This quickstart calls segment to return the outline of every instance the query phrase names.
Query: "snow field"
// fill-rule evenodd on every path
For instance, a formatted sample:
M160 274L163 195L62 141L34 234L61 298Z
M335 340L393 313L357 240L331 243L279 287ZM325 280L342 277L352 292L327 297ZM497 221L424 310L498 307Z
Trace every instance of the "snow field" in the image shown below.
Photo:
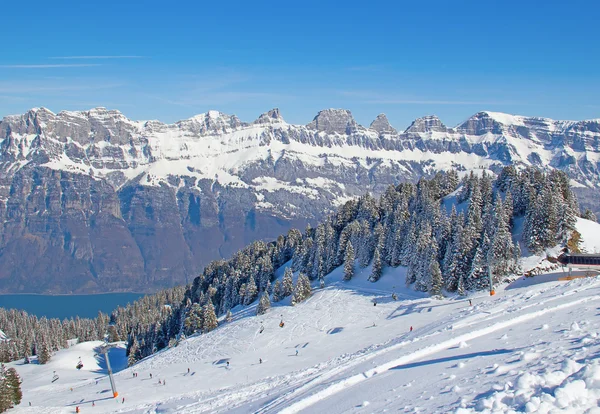
M316 291L311 298L295 307L275 305L265 316L253 316L254 307L237 310L233 321L208 334L191 337L174 348L162 351L115 375L119 396L117 402L110 397L110 388L102 362L93 357L94 343L80 345L57 353L47 366L14 364L24 380L24 403L14 412L41 413L71 413L78 404L83 412L172 413L235 412L241 413L354 412L507 412L568 406L583 412L598 401L596 357L600 351L600 326L595 317L598 311L593 304L600 299L600 279L594 278L521 286L517 283L500 289L494 298L482 293L472 294L473 306L461 298L431 299L404 287L404 272L402 268L386 270L380 282L374 285L366 281L369 268L361 270L350 283L341 282L341 268L327 277L327 288ZM54 369L62 378L52 385L49 381ZM80 355L85 368L78 372L74 367ZM282 317L286 323L284 329L277 326ZM400 300L391 300L391 292L396 292ZM116 354L112 366L118 365Z

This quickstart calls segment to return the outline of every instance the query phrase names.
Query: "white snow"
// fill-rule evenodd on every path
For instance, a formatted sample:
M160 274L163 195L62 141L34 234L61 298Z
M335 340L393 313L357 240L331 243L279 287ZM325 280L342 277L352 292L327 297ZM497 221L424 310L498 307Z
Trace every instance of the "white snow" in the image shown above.
M578 218L576 226L577 230L581 235L581 249L588 253L600 253L600 224L596 222L580 218Z
M600 299L600 276L560 282L562 271L555 271L497 286L494 297L484 292L471 293L467 298L451 295L439 300L405 287L405 268L386 268L380 281L374 284L367 281L371 268L357 269L354 279L344 283L342 267L326 276L326 287L295 307L289 306L289 298L277 304L265 315L255 317L255 305L234 308L233 322L223 322L214 332L190 337L176 347L159 352L127 369L124 347L113 350L110 354L120 398L112 399L104 359L95 355L101 342L82 343L56 353L48 365L12 363L23 379L23 402L13 413L71 413L77 405L83 412L160 413L249 412L272 413L325 412L329 413L401 411L406 412L504 413L525 412L595 413L600 402L600 322L597 303ZM598 223L579 219L577 229L586 235L585 248L598 242ZM79 357L85 366L81 371L74 369ZM281 278L286 264L275 273ZM55 370L60 379L51 383Z
M524 117L503 113L489 111L485 111L486 114L496 121L503 124L508 125L512 125L523 126L525 125L523 121Z
M189 338L177 347L162 351L115 375L119 399L111 399L104 364L93 356L97 343L83 343L57 353L48 365L12 363L23 378L24 400L14 413L71 413L77 404L83 412L168 413L235 412L287 413L308 412L342 413L361 409L367 412L397 411L414 412L511 412L535 409L541 412L563 409L580 412L596 407L600 398L600 368L596 359L600 348L600 323L595 304L600 298L600 278L579 279L568 282L553 281L519 287L501 286L493 298L482 292L471 295L473 307L461 298L432 299L404 287L404 268L387 269L379 283L373 284L366 281L370 268L359 270L352 281L343 283L341 268L328 276L326 289L316 291L309 300L296 306L274 306L266 315L254 317L254 306L236 310L232 323L224 323L214 332ZM122 349L111 361L116 372L123 368L124 357ZM77 372L75 365L80 356L85 368ZM53 371L61 377L58 382L50 383ZM284 328L277 327L281 317L286 323ZM397 302L391 298L392 291L400 297ZM263 333L257 332L261 324L266 327ZM165 385L158 385L158 379L167 380Z

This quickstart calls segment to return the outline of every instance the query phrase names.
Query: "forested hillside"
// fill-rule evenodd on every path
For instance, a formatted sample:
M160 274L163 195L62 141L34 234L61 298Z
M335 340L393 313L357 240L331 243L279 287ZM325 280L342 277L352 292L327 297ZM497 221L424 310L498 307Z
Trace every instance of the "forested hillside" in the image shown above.
M528 253L536 253L566 241L580 212L565 173L558 171L545 173L533 168L518 171L513 167L507 167L496 177L485 172L467 175L461 181L456 171L437 174L433 179L390 186L381 198L376 199L368 194L348 202L314 228L308 227L302 232L294 228L271 243L256 241L237 253L229 260L211 262L190 286L168 289L141 299L125 307L118 307L110 316L101 314L95 319L47 320L13 310L0 310L0 328L9 339L0 342L0 361L8 361L36 354L42 363L49 359L53 351L66 347L66 339L77 338L81 341L103 339L107 333L110 341L127 340L130 364L165 347L175 345L185 336L212 330L218 326L217 315L225 314L238 305L249 305L259 299L258 313L265 312L272 303L289 297L292 305L308 297L311 292L311 280L324 286L326 275L339 266L343 266L345 280L351 280L356 268L369 268L371 282L378 282L384 267L407 266L407 283L416 290L438 295L449 292L464 294L468 291L489 288L490 276L495 284L520 271L519 262L523 248ZM276 280L276 271L284 265L282 278ZM594 218L589 211L584 217Z
M269 244L258 240L228 259L211 262L187 290L182 304L148 324L138 324L130 337L130 363L138 360L188 335L216 328L216 315L224 314L237 305L248 305L261 298L260 310L287 296L292 296L292 305L310 294L309 279L324 284L326 275L339 266L344 266L345 279L351 279L356 267L371 267L370 281L377 282L386 266L407 266L407 282L417 290L439 295L445 291L463 294L469 290L488 289L490 276L495 284L518 272L522 248L534 253L566 241L580 212L566 175L559 171L543 172L534 168L518 171L513 167L506 167L497 178L483 171L481 175L471 173L461 181L455 171L437 174L433 179L390 186L381 198L376 199L368 194L348 202L314 228L308 227L304 232L294 229ZM286 264L287 268L281 280L275 280L275 271ZM292 285L292 271L299 274L296 285Z
M76 338L81 342L95 340L103 340L106 336L109 341L127 340L129 333L140 325L146 326L160 318L164 319L171 313L171 304L181 304L186 287L181 286L159 292L153 295L146 296L124 307L119 307L112 312L110 316L100 312L95 319L84 318L56 319L39 318L20 310L0 308L0 331L4 331L6 338L0 337L0 362L7 362L23 358L28 362L28 357L37 355L37 361L42 364L47 363L55 351L68 347L67 340Z

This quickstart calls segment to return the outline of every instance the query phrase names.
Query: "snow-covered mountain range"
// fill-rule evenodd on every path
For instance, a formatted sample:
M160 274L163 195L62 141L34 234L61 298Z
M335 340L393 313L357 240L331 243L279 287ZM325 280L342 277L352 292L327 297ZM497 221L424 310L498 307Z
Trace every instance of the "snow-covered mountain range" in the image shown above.
M170 125L155 121L131 121L118 111L100 108L79 112L64 111L57 114L41 107L20 115L4 117L0 125L0 292L89 292L131 289L147 290L189 281L209 260L227 256L256 238L274 238L291 227L304 226L349 199L364 192L381 193L387 185L431 175L450 168L465 171L483 168L494 171L511 164L566 170L576 186L596 190L600 185L600 119L575 122L517 116L482 111L452 129L433 116L416 119L403 133L392 127L383 113L367 128L358 124L348 110L324 109L307 125L289 125L275 108L249 123L213 110Z

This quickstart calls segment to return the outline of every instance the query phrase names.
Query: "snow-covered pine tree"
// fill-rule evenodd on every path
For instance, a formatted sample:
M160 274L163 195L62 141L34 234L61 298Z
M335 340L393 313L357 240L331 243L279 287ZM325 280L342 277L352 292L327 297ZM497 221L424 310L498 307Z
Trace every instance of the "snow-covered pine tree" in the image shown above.
M244 296L244 305L250 305L256 299L258 294L258 290L255 282L254 277L250 276L247 284Z
M139 347L138 342L136 337L134 337L132 341L132 343L128 350L128 366L131 366L135 364L138 360Z
M45 336L40 342L38 345L38 363L41 364L45 364L49 362L51 358L52 354L50 350L50 347L47 342Z
M347 246L345 250L344 267L344 280L351 280L354 275L354 270L355 260L354 249L350 240L347 242Z
M511 273L515 272L516 268L514 246L510 229L502 200L498 197L496 201L494 209L495 226L491 242L491 247L488 253L487 261L492 271L494 282L498 282Z
M266 313L271 306L271 304L268 293L264 292L261 297L258 304L256 314L258 315L262 315Z
M371 282L376 282L381 278L382 272L382 267L383 269L381 257L380 250L379 248L376 248L373 259L372 271L370 276L369 279Z
M282 299L286 297L291 296L293 293L294 288L293 283L293 273L292 271L289 267L285 269L284 274L282 281Z
M273 290L273 302L278 302L284 297L283 295L282 288L282 284L280 280L277 280L274 285Z
M430 294L433 296L440 296L442 292L442 286L443 284L441 271L437 260L432 260L430 265L431 281L431 285Z
M186 336L189 336L196 333L202 331L204 324L203 316L204 318L204 311L198 303L194 303L190 308L184 321L185 332Z
M292 306L304 300L310 296L312 291L310 284L310 281L306 275L302 273L300 273L297 280L291 302Z
M375 245L374 240L374 236L369 222L364 219L361 223L360 238L360 243L357 249L356 255L360 266L365 267L369 265L372 259Z
M204 307L203 318L203 332L205 333L209 332L213 330L218 327L218 322L214 307L210 299Z

